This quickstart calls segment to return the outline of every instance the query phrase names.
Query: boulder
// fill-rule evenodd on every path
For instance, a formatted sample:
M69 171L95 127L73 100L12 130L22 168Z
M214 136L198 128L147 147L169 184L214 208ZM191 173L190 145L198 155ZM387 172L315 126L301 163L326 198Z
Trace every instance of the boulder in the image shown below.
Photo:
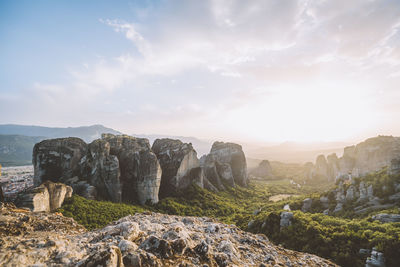
M380 252L377 251L376 248L373 248L371 253L371 257L368 257L366 261L366 267L385 267L385 261L384 254Z
M400 214L392 214L382 213L380 214L379 214L372 216L372 220L377 220L383 223L400 222Z
M325 209L329 207L329 198L327 197L321 196L320 199L321 204L324 209L325 207Z
M303 200L303 204L301 210L304 212L309 212L311 209L312 204L312 200L311 198L307 198Z
M280 226L283 227L287 227L291 225L291 220L292 220L294 216L292 212L282 212L280 215L281 219L280 220Z
M324 155L319 155L316 160L316 162L314 168L314 176L319 177L329 177L329 175L328 164Z
M137 138L125 135L102 134L102 139L110 144L110 154L116 156L119 162L120 174L120 180L122 191L121 199L125 202L139 202L140 204L144 204L148 201L151 203L157 203L159 199L158 196L161 179L162 171L156 155L152 151L148 139L142 138Z
M185 189L193 183L203 187L203 175L197 155L197 152L193 149L192 144L183 143L179 140L166 138L162 139L156 139L153 144L152 149L156 155L160 164L162 171L160 190L160 197L170 196Z
M82 139L70 137L68 138L62 138L45 140L35 145L33 149L33 155L32 160L34 167L34 184L37 186L48 180L55 182L63 182L69 178L80 175L80 166L79 164L81 160L87 153L87 145Z
M273 177L272 170L272 168L269 161L268 160L264 160L259 163L259 164L255 169L250 172L251 175L255 177L264 178L269 178Z
M216 188L223 190L224 187L223 182L231 186L237 184L241 186L247 186L248 182L247 169L247 165L245 156L241 146L237 144L231 143L218 142L214 142L210 152L203 161L202 159L205 176Z
M39 186L28 190L18 195L16 202L17 206L30 208L33 212L47 211L45 212L53 211L59 208L63 203L65 199L71 197L73 191L71 187L61 183L54 183L50 181L46 181L46 182Z

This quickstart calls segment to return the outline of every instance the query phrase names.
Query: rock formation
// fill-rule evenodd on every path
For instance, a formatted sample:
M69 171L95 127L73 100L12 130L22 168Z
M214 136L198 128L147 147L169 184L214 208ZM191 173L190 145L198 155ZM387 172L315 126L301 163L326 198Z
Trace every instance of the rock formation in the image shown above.
M34 168L34 184L37 186L48 180L55 182L63 182L69 178L80 175L80 162L82 157L86 155L87 151L87 145L82 139L70 137L71 138L61 138L45 140L39 143L34 146L32 159Z
M120 179L122 190L122 201L129 202L137 201L142 204L148 201L152 203L157 203L159 199L158 196L162 173L161 168L156 156L152 151L148 140L144 138L137 138L125 135L102 134L102 139L110 144L110 154L114 155L118 158L120 171L121 174Z
M393 214L382 213L372 216L372 220L377 220L383 223L398 222L400 222L400 214Z
M303 204L301 210L304 212L309 212L311 209L312 204L312 200L311 198L307 198L303 200Z
M41 185L37 187L28 190L18 195L16 202L18 206L30 208L33 212L47 211L47 212L56 210L62 205L65 199L71 197L73 191L71 187L61 183L54 183L50 181L46 181Z
M158 194L161 177L161 169L156 156L151 150L148 139L136 138L124 135L117 136L110 134L104 134L101 139L97 139L88 145L79 138L65 138L46 140L35 145L33 153L34 179L36 185L43 181L50 180L56 182L60 181L71 185L77 193L89 198L103 199L117 202L121 201L130 202L136 201L143 204L147 201L154 203L158 202Z
M377 251L376 248L373 248L371 253L371 257L368 257L366 261L366 267L385 267L385 259L383 253Z
M94 140L90 145L78 138L62 138L43 141L35 145L33 153L34 175L34 184L39 185L45 181L61 182L70 185L76 193L90 199L97 199L131 203L136 202L143 204L147 202L157 203L159 199L159 192L161 197L172 196L182 192L194 183L203 188L213 191L223 190L228 186L240 185L245 187L248 183L246 159L240 145L231 143L215 142L212 147L210 153L202 159L202 165L198 159L197 154L191 144L183 143L179 140L165 139L157 139L151 148L148 140L144 138L137 138L125 135L103 134L101 139Z
M294 216L292 212L282 212L280 215L281 219L280 220L280 226L283 227L287 227L291 225L291 220L292 220Z
M329 261L310 254L292 251L270 243L264 235L257 235L245 232L234 226L223 224L209 218L184 217L151 213L144 213L125 217L101 229L88 232L73 220L56 214L40 213L33 213L7 206L0 211L0 238L2 242L2 248L0 252L0 266L31 266L35 265L56 266L106 266L110 267L149 266L253 266L337 266Z
M400 171L400 143L400 137L386 136L377 136L379 137L370 138L354 146L345 147L343 155L340 159L334 154L329 155L326 162L324 155L317 156L316 163L309 172L309 178L322 177L326 177L329 181L333 181L338 178L343 177L349 178L363 176L371 172L377 171L387 166L390 167L390 171L395 173Z
M258 167L251 171L250 174L251 175L258 178L269 178L273 177L272 170L272 168L269 161L268 160L264 160L259 163Z
M156 139L152 147L153 152L155 153L159 161L162 171L160 190L160 197L170 196L180 191L181 192L193 183L197 184L198 186L203 187L203 174L197 155L197 153L193 148L191 144L183 143L179 140L175 140L166 138L164 139Z
M94 187L96 192L94 193L96 198L104 199L108 199L114 202L120 202L122 197L122 192L120 178L119 159L114 155L110 155L110 143L102 139L97 139L88 145L88 154L82 158L81 165L81 176L85 178L89 184ZM85 191L94 189L86 187ZM86 193L90 196L90 191Z
M237 184L241 186L247 186L248 182L247 169L247 165L245 156L241 146L233 143L215 142L213 143L210 153L200 159L204 172L205 178L215 187L220 190L224 190L225 185L234 186Z

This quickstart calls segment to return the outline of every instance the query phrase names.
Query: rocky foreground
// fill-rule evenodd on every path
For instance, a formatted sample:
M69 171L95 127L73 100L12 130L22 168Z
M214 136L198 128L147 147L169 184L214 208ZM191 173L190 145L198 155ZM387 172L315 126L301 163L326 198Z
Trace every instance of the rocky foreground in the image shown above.
M329 261L313 255L293 251L271 244L264 235L256 235L243 231L232 225L226 225L209 218L184 217L152 213L143 213L125 217L99 230L88 232L73 220L56 213L32 212L22 209L18 209L11 205L3 204L0 212L0 266L9 266L133 266L337 266Z

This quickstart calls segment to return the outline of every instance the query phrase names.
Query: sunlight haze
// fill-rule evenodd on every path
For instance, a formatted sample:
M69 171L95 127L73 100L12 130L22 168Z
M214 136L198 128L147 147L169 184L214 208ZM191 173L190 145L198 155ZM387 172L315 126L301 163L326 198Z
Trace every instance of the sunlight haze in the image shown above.
M1 69L0 80L0 101L1 123L10 123L61 127L100 124L128 133L161 134L191 136L207 139L224 139L261 142L359 141L379 134L400 135L400 124L395 124L399 116L400 52L400 3L396 1L298 1L85 1L82 6L79 1L20 1L0 3L1 37L8 42L0 42Z

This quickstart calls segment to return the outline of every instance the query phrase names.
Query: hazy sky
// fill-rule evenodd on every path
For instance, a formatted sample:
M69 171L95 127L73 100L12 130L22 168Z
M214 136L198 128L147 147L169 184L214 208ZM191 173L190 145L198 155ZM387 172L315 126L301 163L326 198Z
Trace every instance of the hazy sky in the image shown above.
M329 0L209 1L0 1L0 123L9 123L51 126L73 126L101 124L129 133L148 133L197 136L202 138L265 141L322 141L355 140L379 134L400 135L400 1L358 0Z

